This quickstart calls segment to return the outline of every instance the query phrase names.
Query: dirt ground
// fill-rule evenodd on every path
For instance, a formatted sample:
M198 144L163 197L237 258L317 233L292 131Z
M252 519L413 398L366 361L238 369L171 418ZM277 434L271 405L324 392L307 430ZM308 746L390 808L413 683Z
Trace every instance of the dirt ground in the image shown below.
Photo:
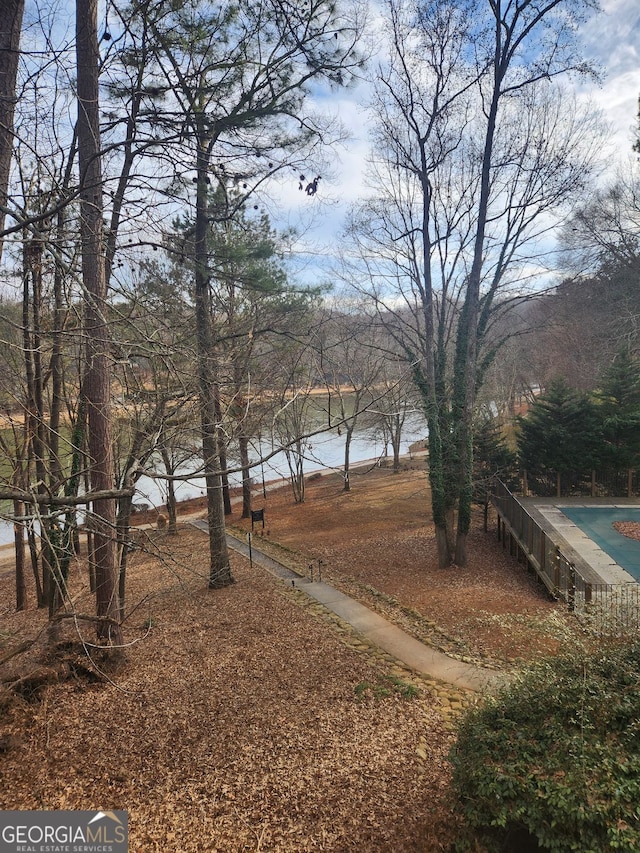
M177 538L153 529L143 534L145 549L131 554L124 659L116 665L105 662L92 644L91 623L66 618L56 648L48 650L46 620L41 611L15 612L9 561L0 570L0 662L26 639L38 638L29 651L4 661L0 670L6 689L0 696L0 809L128 809L131 853L235 851L401 853L449 850L459 831L447 757L453 738L450 713L469 700L399 667L306 597L233 553L234 584L224 590L207 590L207 538L184 522ZM425 472L376 469L365 475L352 474L352 492L343 493L341 479L328 475L308 483L306 503L294 505L289 488L271 492L254 506L265 509L266 530L254 529L253 544L277 552L285 562L339 586L419 636L459 656L495 664L555 647L570 627L563 612L491 536L475 530L469 540L470 566L442 571L435 564L433 529L427 521L429 499ZM92 613L83 565L78 564L71 584L76 615ZM35 669L41 680L24 681L9 695L6 685ZM235 513L231 521L237 531L250 529ZM182 511L204 514L193 504Z

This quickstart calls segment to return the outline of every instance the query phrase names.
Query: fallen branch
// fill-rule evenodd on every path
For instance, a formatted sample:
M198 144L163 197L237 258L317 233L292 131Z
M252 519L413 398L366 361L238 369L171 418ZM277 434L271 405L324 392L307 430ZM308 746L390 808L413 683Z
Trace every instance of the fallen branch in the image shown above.
M66 619L104 624L104 623L119 627L121 623L111 617L85 614L80 614L72 612L65 612L61 613L56 613L52 618L52 622L60 621Z
M11 682L5 682L10 693L20 696L28 702L32 701L39 696L40 691L45 687L58 682L68 676L69 672L69 667L65 664L61 664L55 668L51 667L44 667L35 670Z

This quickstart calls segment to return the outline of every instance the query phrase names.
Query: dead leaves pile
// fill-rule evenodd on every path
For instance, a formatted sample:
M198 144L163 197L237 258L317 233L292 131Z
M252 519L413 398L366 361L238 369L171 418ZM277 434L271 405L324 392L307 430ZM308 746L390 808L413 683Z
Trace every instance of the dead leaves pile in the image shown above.
M617 522L613 522L613 526L616 531L622 535L635 540L640 541L640 523L631 521L619 521Z
M455 832L446 756L451 738L427 694L406 700L398 692L359 700L356 685L382 679L386 672L340 642L338 634L284 594L280 582L238 557L232 561L236 583L224 590L206 590L206 537L197 531L182 531L177 541L168 537L162 542L173 551L169 562L137 554L130 560L130 603L149 597L128 623L126 665L101 684L75 678L48 687L39 703L16 703L2 712L0 730L14 741L0 759L0 807L4 809L128 809L131 853L233 851L424 851L447 850ZM33 613L7 615L5 628L16 637Z

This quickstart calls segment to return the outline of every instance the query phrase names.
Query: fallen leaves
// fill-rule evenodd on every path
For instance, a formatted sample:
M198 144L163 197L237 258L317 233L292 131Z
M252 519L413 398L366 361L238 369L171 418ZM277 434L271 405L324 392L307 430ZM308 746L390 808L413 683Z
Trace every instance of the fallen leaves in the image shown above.
M619 521L617 522L613 522L614 529L621 534L629 538L636 540L640 540L640 523L631 521Z
M178 540L165 540L172 549L171 573L155 558L138 554L131 560L131 599L155 593L149 608L154 627L145 630L144 640L128 648L126 665L110 683L91 685L75 679L46 687L46 700L32 708L18 703L5 716L2 727L17 740L0 759L0 808L120 808L129 810L131 853L226 851L419 851L439 850L454 823L446 786L449 772L445 757L451 738L428 694L405 700L396 690L358 702L354 687L361 682L385 683L385 669L343 644L336 633L295 603L280 582L238 557L232 567L238 583L215 592L187 569L208 545L202 532L183 531ZM14 614L13 627L39 614ZM139 624L126 629L130 638L143 632ZM435 817L425 811L426 802L437 805Z
M126 622L127 664L101 685L79 675L45 687L40 704L15 703L1 712L0 733L7 748L0 756L0 808L123 808L130 812L131 853L233 853L237 851L423 853L448 850L456 834L455 806L450 796L447 754L452 736L442 714L455 717L454 701L443 709L432 689L405 699L389 680L393 668L331 619L321 619L283 584L239 557L232 558L236 584L214 592L207 589L207 538L195 530L183 530L177 538L150 533L148 552L130 556L128 596L132 617ZM470 564L466 569L438 570L432 532L425 523L429 505L424 472L375 471L365 480L354 477L348 499L341 495L339 481L324 477L308 485L306 504L294 506L287 490L269 494L267 511L272 538L291 550L279 549L291 563L323 560L323 577L409 630L456 653L504 658L541 648L542 625L559 610L493 538L475 530L469 538ZM14 613L11 577L0 577L0 614L4 649L36 636L46 618L42 612ZM77 604L87 612L92 605L87 589ZM371 685L361 698L355 694L359 684ZM84 574L74 579L81 593ZM78 626L89 638L91 625ZM40 642L27 655L43 650ZM5 664L15 668L18 657Z

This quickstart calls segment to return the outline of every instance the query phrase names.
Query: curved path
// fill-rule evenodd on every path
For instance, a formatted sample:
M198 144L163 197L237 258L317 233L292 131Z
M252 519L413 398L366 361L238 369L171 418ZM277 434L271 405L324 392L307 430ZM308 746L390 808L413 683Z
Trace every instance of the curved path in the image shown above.
M309 581L261 551L252 543L250 556L248 544L232 534L227 533L228 546L280 578L291 583L295 587L340 617L370 643L389 653L415 671L466 690L481 691L499 686L506 679L504 674L465 663L449 656L419 641L373 611L326 583ZM205 532L209 529L205 520L193 520L192 524Z

